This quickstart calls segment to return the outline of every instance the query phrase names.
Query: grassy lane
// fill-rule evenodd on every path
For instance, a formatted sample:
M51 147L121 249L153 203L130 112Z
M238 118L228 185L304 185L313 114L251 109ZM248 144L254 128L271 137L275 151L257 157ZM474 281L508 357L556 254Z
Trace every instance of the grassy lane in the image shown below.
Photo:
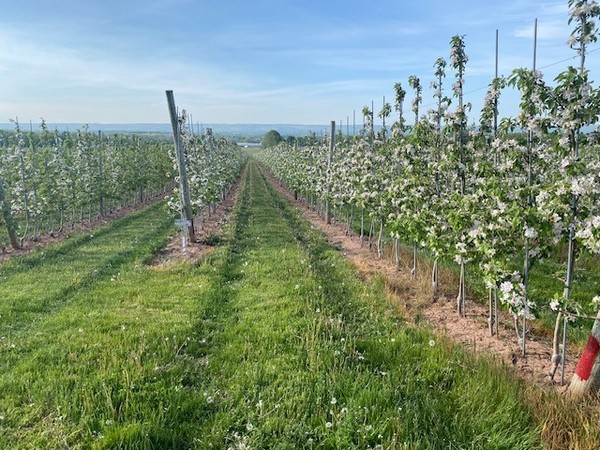
M199 425L199 448L221 447L244 448L376 448L444 449L453 448L537 448L537 431L520 403L517 384L481 362L472 361L464 355L451 351L443 342L435 342L429 334L403 324L383 298L381 287L362 284L343 258L300 218L290 205L267 185L255 166L252 166L239 206L235 235L211 293L215 305L204 319L211 339L208 348L210 362L202 388L212 408Z
M113 434L117 442L130 436L131 448L169 448L176 435L184 428L186 420L195 421L194 413L182 408L190 397L183 387L185 380L196 380L199 364L184 355L184 349L193 343L191 331L198 315L198 297L203 288L202 277L194 267L178 267L168 270L150 269L143 264L162 246L173 227L160 204L118 221L95 233L3 267L0 288L0 306L2 310L0 341L0 449L115 448Z
M118 274L122 265L144 254L152 254L155 249L163 245L166 237L172 228L172 221L167 218L164 212L164 204L159 203L122 219L115 221L91 234L82 235L28 257L14 260L0 267L0 316L4 319L0 323L0 334L10 341L15 332L30 326L52 311L59 309L69 302L73 295L101 280Z
M163 270L143 265L164 238L160 227L148 227L139 246L107 248L99 243L75 254L103 255L96 266L84 266L62 257L37 263L30 277L62 278L68 282L45 293L30 294L31 310L18 311L16 297L0 302L19 326L13 333L3 314L0 338L0 448L164 449L257 448L540 449L539 431L522 405L519 382L481 361L476 361L402 321L387 302L381 285L361 282L348 263L267 184L253 163L244 178L232 230L223 248L199 265L182 264ZM2 287L31 272L18 263L3 273ZM59 296L79 269L81 282L60 302ZM95 238L82 241L82 245L91 245ZM101 273L91 282L94 269ZM105 246L113 246L107 234Z

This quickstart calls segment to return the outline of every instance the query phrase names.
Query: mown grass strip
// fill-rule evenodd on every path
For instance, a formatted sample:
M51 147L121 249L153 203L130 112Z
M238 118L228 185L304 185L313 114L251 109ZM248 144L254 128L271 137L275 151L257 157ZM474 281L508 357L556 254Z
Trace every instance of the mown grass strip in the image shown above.
M118 274L122 266L132 260L153 252L164 244L166 237L173 228L172 222L165 213L164 204L160 203L112 223L92 233L80 236L59 245L23 258L16 259L0 267L0 315L6 320L0 321L0 338L4 336L8 346L15 332L27 327L50 312L65 305L73 295L101 280Z
M230 252L231 257L223 268L229 278L221 280L229 287L215 301L226 305L227 313L215 317L217 334L209 351L210 363L205 388L214 402L214 410L201 425L200 448L220 447L281 448L476 448L536 448L540 446L537 429L520 403L518 383L483 361L475 361L442 342L435 342L429 333L404 324L385 300L380 286L363 284L343 258L278 195L269 187L253 165L250 171L250 193L242 197L240 211L248 220L238 230Z
M62 253L63 257L37 265L29 274L31 280L53 274L65 283L55 288L59 292L70 291L60 302L56 293L30 295L32 310L25 308L12 314L17 319L34 315L35 320L8 335L0 335L0 448L22 449L37 448L108 448L189 448L193 428L203 413L202 405L208 404L199 393L198 386L205 363L203 357L206 339L197 335L197 321L203 305L198 299L210 283L211 265L200 268L189 265L180 265L167 269L156 269L144 265L163 244L174 227L162 208L153 207L144 212L109 226L110 231L82 240L82 245ZM72 284L70 278L55 274L77 270L84 274L79 283ZM48 305L48 295L56 297L57 303L51 310L36 305ZM24 277L28 271L15 271L11 276Z

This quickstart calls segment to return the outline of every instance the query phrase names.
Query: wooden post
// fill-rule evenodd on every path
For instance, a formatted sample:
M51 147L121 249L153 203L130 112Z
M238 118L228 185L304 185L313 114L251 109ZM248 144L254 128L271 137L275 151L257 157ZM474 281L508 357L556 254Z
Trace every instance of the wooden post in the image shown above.
M327 224L331 224L331 203L330 199L331 191L331 169L333 152L335 145L335 121L331 121L331 128L330 133L329 148L327 160L327 177L326 208L325 214Z
M167 90L166 93L169 111L177 157L177 162L179 174L179 183L181 202L181 219L189 221L187 226L188 230L189 241L193 243L197 242L194 229L193 218L187 173L185 162L183 143L182 144L179 124L172 90Z

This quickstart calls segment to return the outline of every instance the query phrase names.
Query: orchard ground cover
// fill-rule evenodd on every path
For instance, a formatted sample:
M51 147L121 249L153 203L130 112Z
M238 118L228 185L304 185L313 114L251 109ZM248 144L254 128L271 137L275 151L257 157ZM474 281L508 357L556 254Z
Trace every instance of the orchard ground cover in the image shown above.
M0 395L0 448L311 448L541 448L542 424L524 400L526 387L507 372L484 359L472 357L424 329L404 322L387 298L380 283L362 282L344 258L281 197L252 164L244 175L232 225L218 250L199 262L154 266L147 264L166 241L173 228L158 205L87 236L1 266L2 313Z

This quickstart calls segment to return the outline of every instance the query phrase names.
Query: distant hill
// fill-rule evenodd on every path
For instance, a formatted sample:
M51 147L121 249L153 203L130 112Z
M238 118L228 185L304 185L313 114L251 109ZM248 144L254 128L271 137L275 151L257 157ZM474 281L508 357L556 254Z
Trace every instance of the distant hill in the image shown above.
M270 130L275 129L283 136L304 136L314 133L318 136L327 135L330 125L273 124L194 124L194 133L204 133L207 128L211 128L215 134L249 142L259 141ZM171 133L171 124L150 123L130 124L122 124L88 123L90 131L101 131L107 133ZM85 124L81 123L50 123L46 123L50 130L73 131L84 128ZM14 124L8 123L0 123L0 129L10 130L14 129ZM22 122L20 127L29 132L30 126L29 122ZM39 131L40 123L33 123L30 127L35 131ZM344 126L343 131L347 131Z

